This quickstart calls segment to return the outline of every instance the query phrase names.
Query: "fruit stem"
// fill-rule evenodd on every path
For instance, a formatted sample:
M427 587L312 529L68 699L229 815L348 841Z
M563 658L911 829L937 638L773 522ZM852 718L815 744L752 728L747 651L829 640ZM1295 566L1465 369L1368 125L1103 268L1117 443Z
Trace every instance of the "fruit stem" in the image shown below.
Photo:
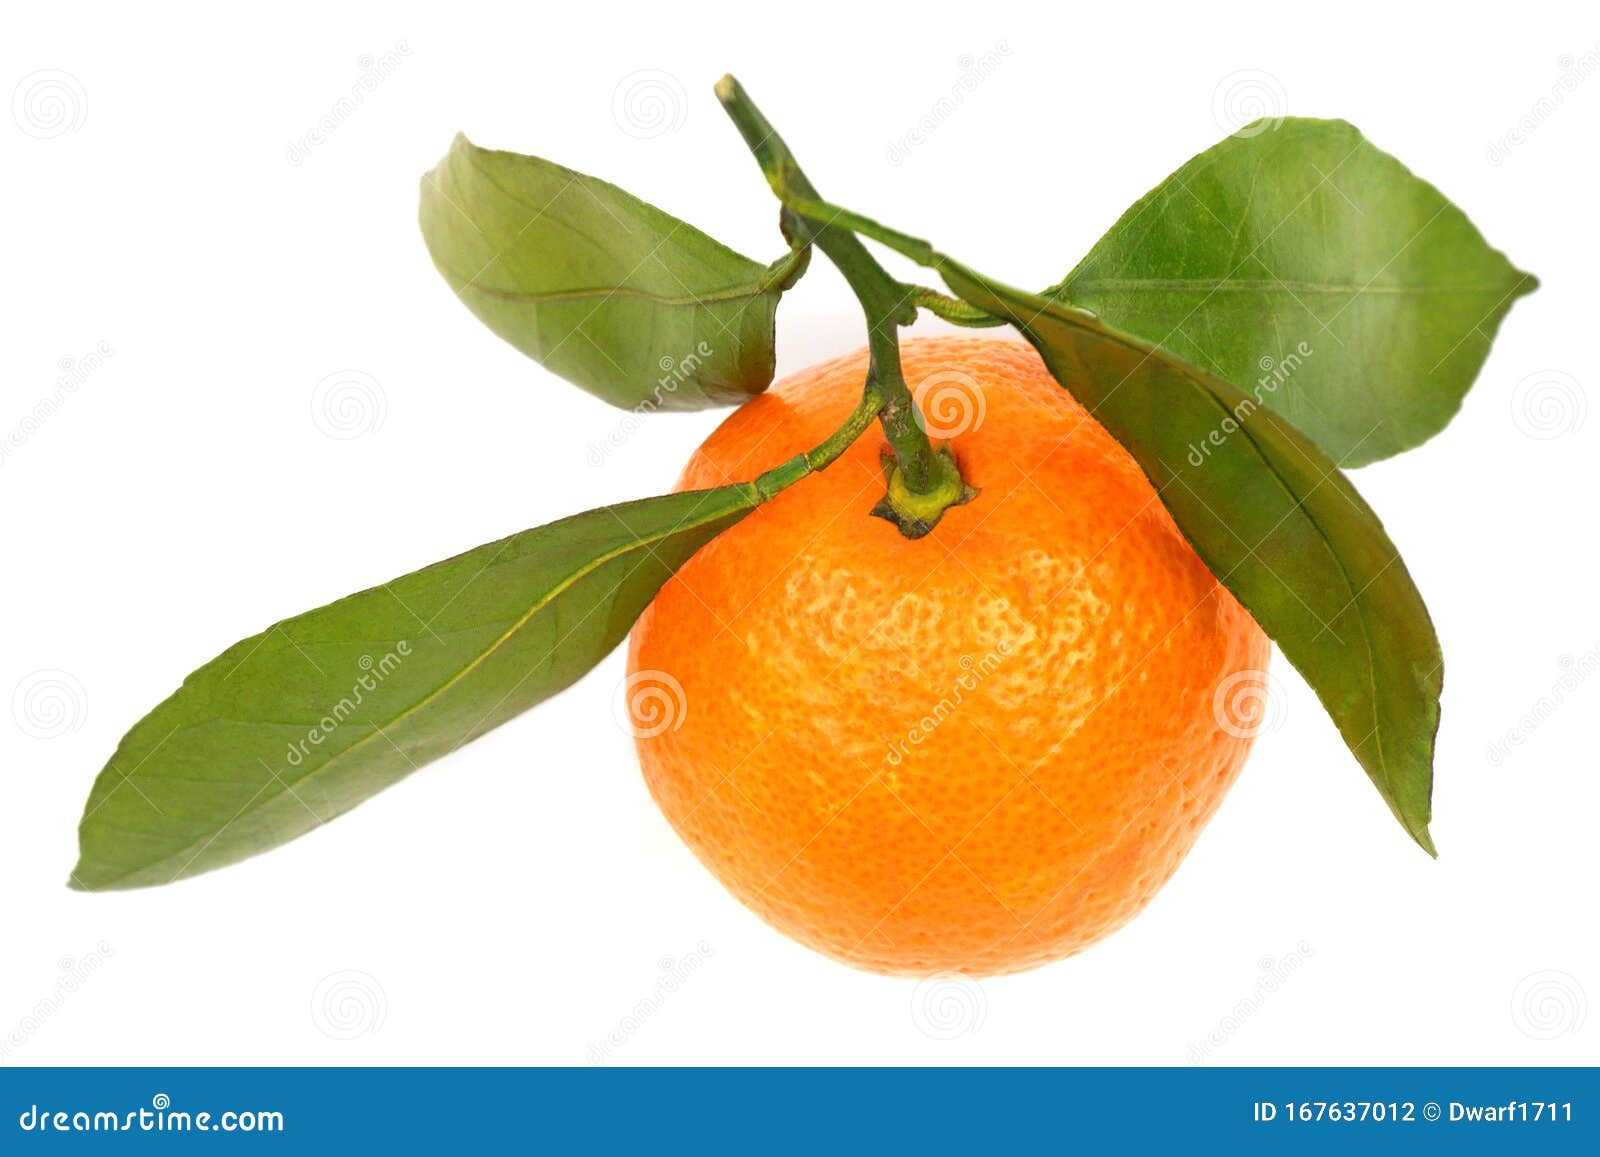
M870 378L861 400L854 411L836 431L816 446L758 475L753 482L763 501L768 501L781 491L810 474L824 469L840 456L880 414L885 404L882 395Z
M781 223L792 244L814 244L837 266L862 304L868 325L870 364L866 389L882 397L879 418L886 438L894 450L905 491L916 496L944 493L948 480L918 419L916 408L904 379L899 356L898 327L915 321L919 291L892 278L853 233L828 221L792 211L786 204ZM793 197L801 203L820 204L820 198L782 139L734 78L727 74L715 86L716 95L757 160L771 188L781 201Z

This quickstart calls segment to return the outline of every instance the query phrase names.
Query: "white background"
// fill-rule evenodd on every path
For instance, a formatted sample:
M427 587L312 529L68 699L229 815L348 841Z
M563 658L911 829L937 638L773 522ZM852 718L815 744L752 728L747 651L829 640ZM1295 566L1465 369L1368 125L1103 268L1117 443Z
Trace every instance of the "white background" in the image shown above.
M1600 462L1595 282L1600 73L1535 114L1570 69L1594 68L1600 29L1591 5L1519 5L1476 22L1421 6L1176 6L1164 17L1118 5L1008 5L931 6L766 6L608 5L415 8L284 4L249 20L206 7L156 16L141 7L14 6L0 35L0 89L60 95L0 117L6 210L0 218L0 396L4 646L0 653L0 1044L3 1063L559 1063L704 1063L1593 1063L1600 1059L1600 945L1595 910L1600 631L1594 501ZM1358 473L1429 601L1447 657L1432 863L1403 836L1299 678L1279 659L1271 728L1186 865L1141 918L1085 955L1025 975L940 990L845 969L774 933L719 889L656 813L613 712L620 652L565 695L291 846L228 870L161 890L85 896L65 889L83 797L121 733L204 659L274 620L512 531L594 505L662 491L720 414L658 416L597 467L588 455L622 415L549 376L482 329L433 272L415 226L417 180L462 129L483 145L538 153L615 181L764 261L779 254L772 199L709 88L731 68L772 116L826 195L915 231L1016 285L1054 282L1149 185L1232 129L1251 94L1273 112L1345 117L1444 190L1543 288L1517 305L1460 418L1426 448ZM781 372L861 344L854 303L821 260L779 311ZM888 154L990 52L1001 63L896 164ZM289 154L387 52L400 62L322 142ZM322 413L318 383L349 370L371 377L353 412ZM681 971L699 965L659 1002L663 964ZM1526 117L1523 143L1490 153Z

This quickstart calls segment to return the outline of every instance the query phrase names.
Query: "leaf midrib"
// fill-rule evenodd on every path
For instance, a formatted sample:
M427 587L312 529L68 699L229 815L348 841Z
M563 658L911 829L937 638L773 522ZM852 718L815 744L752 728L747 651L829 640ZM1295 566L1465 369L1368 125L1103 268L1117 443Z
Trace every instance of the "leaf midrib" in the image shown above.
M778 295L764 280L686 297L671 297L646 290L623 286L587 288L546 292L528 292L490 287L441 263L437 267L448 278L462 285L460 292L475 292L500 300L534 304L543 304L560 301L618 297L639 298L667 307L691 307L726 301L749 300Z
M1363 285L1348 283L1295 281L1279 279L1187 278L1123 278L1110 277L1075 280L1065 283L1063 290L1093 290L1243 292L1270 290L1316 294L1362 295L1366 294L1395 295L1484 295L1504 292L1504 285L1373 284Z
M1306 500L1298 499L1252 432L1236 419L1239 430L1255 449L1261 460L1295 506L1302 510L1328 548L1350 593L1349 605L1357 610L1356 618L1362 630L1368 680L1371 693L1373 729L1371 733L1377 747L1378 762L1389 798L1398 808L1399 798L1387 760L1382 721L1379 711L1379 694L1377 684L1375 653L1362 599L1366 587L1357 589L1340 552L1335 548L1321 521L1311 506L1308 493ZM1227 415L1232 416L1234 411L1201 380L1197 385ZM1190 375L1184 373L1185 380L1193 381ZM1412 826L1408 816L1407 827Z

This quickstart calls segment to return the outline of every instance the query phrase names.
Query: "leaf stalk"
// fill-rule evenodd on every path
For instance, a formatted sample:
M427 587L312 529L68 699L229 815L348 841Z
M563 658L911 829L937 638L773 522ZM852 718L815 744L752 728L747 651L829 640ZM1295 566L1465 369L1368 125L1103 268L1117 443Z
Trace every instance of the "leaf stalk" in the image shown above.
M757 476L753 483L763 502L771 500L778 493L812 473L823 470L839 457L879 416L884 406L884 397L869 378L861 400L854 411L836 431L816 446Z

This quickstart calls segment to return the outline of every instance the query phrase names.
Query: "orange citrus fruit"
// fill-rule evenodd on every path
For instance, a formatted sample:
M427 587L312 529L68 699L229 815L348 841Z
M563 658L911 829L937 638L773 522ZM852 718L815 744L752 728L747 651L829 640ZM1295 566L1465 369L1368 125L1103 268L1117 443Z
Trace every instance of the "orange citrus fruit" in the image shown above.
M949 509L930 534L915 541L868 512L886 490L876 427L829 467L786 490L704 547L666 584L632 631L628 688L669 713L636 731L646 784L675 830L735 897L797 941L855 966L894 974L1004 973L1076 953L1131 919L1173 873L1238 772L1249 747L1270 648L1264 634L1191 550L1134 460L1053 380L1032 348L1011 342L956 336L907 342L903 370L931 435L948 438L975 500ZM744 480L816 444L837 428L859 401L868 362L865 350L796 373L733 413L694 454L679 483L686 490Z

